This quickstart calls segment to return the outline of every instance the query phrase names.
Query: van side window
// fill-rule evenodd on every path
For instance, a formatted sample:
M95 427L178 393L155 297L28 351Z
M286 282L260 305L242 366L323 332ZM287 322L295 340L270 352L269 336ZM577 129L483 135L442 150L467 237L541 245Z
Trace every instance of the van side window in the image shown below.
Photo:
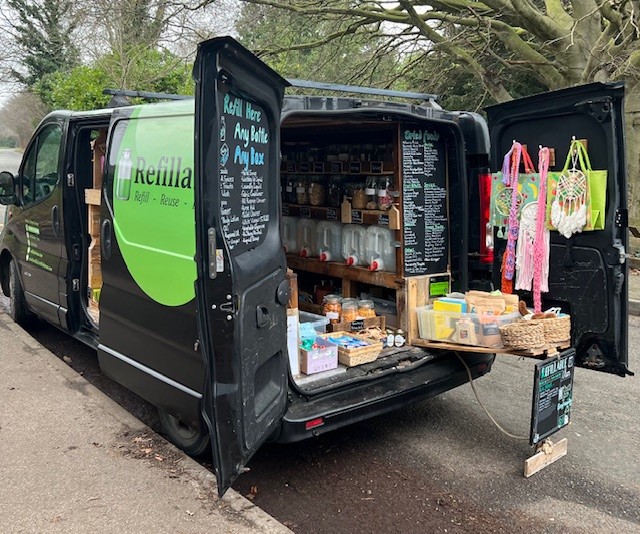
M52 124L40 132L35 142L31 147L25 160L25 164L22 174L22 196L23 204L27 204L41 200L49 195L54 189L58 181L58 175L60 147L62 136L62 130L59 124Z

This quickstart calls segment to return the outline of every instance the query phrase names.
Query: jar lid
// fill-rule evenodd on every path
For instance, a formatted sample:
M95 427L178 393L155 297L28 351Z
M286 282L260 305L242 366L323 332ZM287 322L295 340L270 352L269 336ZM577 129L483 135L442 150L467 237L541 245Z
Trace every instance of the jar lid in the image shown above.
M363 300L358 301L358 307L360 308L369 309L373 309L375 305L374 306L374 301L365 299Z
M324 297L324 302L341 302L342 298L339 295L335 294L329 294Z

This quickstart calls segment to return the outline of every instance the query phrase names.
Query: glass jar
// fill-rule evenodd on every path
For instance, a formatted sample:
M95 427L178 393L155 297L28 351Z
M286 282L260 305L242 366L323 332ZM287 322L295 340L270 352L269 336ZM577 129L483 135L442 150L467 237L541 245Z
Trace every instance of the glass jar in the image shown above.
M360 317L367 318L374 317L376 316L375 311L375 306L373 300L360 300L358 303L358 314Z
M393 186L391 177L388 177L380 181L379 186L377 193L378 209L382 210L386 210L390 209L393 204Z
M295 189L296 193L296 203L300 205L308 205L309 203L308 190L307 181L306 177L301 176L296 179L296 185Z
M355 321L358 317L358 305L356 299L343 299L342 304L342 322L350 322Z
M330 177L328 185L327 198L328 196L328 205L331 207L340 207L342 200L342 194L341 176L335 175Z
M286 203L294 204L297 202L296 189L295 191L296 185L296 181L295 177L291 175L287 175L285 178L284 201Z
M366 209L367 199L365 191L365 184L363 183L353 184L352 199L351 203L353 209Z
M312 206L324 206L326 203L326 194L325 181L323 177L319 175L316 175L309 178L308 192L309 202Z
M331 324L336 324L340 322L342 311L341 297L335 294L331 294L324 297L323 308L323 313L329 320Z
M377 195L377 178L374 176L367 177L365 192L366 198L366 209L374 210L378 208Z

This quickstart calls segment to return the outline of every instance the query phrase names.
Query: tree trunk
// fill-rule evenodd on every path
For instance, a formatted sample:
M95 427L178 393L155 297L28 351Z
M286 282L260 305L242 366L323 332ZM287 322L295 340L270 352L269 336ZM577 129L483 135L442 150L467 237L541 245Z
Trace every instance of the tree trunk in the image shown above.
M627 182L628 185L627 190L628 194L627 203L629 211L630 225L640 228L640 83L633 81L626 81L625 117L626 160ZM639 249L640 242L634 238L631 243L633 253Z

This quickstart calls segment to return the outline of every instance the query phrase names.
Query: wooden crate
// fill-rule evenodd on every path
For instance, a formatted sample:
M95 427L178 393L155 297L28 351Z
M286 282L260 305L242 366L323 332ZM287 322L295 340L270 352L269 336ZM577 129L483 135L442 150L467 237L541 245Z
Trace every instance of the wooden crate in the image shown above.
M332 332L334 333L320 335L325 338L334 337L341 335L345 335L368 342L368 346L352 349L345 348L338 345L338 359L340 363L348 367L351 367L375 361L381 352L383 348L382 342L374 342L361 336L356 335L349 332Z

